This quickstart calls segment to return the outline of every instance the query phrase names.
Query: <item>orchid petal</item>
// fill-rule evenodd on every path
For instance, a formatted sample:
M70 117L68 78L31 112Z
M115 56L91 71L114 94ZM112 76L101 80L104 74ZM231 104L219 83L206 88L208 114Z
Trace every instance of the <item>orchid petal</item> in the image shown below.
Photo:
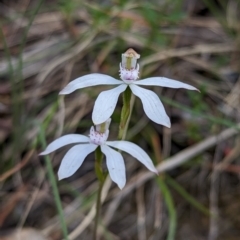
M70 134L63 136L55 140L51 143L49 144L45 150L38 155L45 155L50 153L66 145L76 143L80 143L89 142L89 137L83 136L85 135L75 134Z
M143 108L147 116L153 121L159 124L161 124L167 127L170 127L171 123L170 124L170 120L165 111L164 107L159 98L155 93L149 90L141 88L141 87L131 84L130 87L134 95L138 96L141 100L143 105Z
M195 90L199 91L198 89L188 84L183 83L179 81L178 81L163 77L150 77L152 78L147 78L142 80L136 81L133 83L137 85L148 86L158 86L162 87L179 88L183 88L191 90Z
M118 152L112 149L106 145L101 145L101 151L105 154L106 158L106 162L109 173L112 180L112 181L116 183L121 190L125 185L126 183L126 175L125 164L122 155Z
M67 152L62 161L58 172L58 176L59 180L72 176L82 164L87 155L94 151L97 147L97 145L88 143L90 144L83 144L77 145L73 147Z
M113 89L101 92L95 102L94 109L93 107L92 119L95 125L100 124L108 120L108 119L112 114L116 106L119 95L127 88L127 85L125 84L121 84L121 85Z
M150 158L144 150L137 145L131 142L125 141L107 141L106 143L107 145L121 150L130 154L131 155L143 164L151 171L157 173L157 170L153 164L152 160Z
M71 93L76 90L79 89L91 86L102 85L117 85L122 84L122 81L116 79L110 76L103 74L93 73L95 74L89 74L78 78L70 82L70 83L58 94L63 95Z

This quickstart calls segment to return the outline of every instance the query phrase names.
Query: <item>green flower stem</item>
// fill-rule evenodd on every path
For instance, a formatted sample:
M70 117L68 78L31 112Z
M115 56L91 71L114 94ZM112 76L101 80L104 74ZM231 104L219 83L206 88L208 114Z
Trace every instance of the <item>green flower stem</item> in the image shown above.
M99 183L99 187L97 197L96 207L96 211L94 227L94 231L93 240L97 240L97 229L101 206L101 195L104 183L107 176L107 174L103 172L102 167L102 163L103 155L101 151L100 147L98 147L95 152L95 170ZM134 99L132 96L131 90L128 86L127 88L123 94L123 105L121 113L121 118L119 128L118 140L123 140L125 139L132 110L134 103Z
M100 147L96 147L98 148L95 151L95 172L99 181L99 182L103 182L104 180L104 176L102 168L102 165L103 155L101 151Z
M128 123L128 121L131 111L131 99L132 95L131 91L129 87L127 87L123 94L123 105L121 113L121 118L119 128L118 140L122 140L125 134Z
M51 184L52 186L54 198L58 213L59 214L61 227L63 234L65 240L68 240L68 232L66 223L64 217L63 210L60 197L58 190L58 188L54 173L51 161L49 157L47 156L44 157L47 169L48 176ZM47 145L46 142L46 140L43 128L42 129L42 125L40 128L40 141L43 149L45 149Z
M93 240L96 240L97 238L97 230L99 218L101 206L101 195L103 187L104 181L103 182L99 182L99 187L97 195L96 210L95 220L94 225L94 231Z
M93 240L96 240L97 238L97 230L99 218L101 207L101 197L102 189L104 184L105 178L106 180L106 175L103 171L102 167L102 163L103 155L99 146L95 151L95 172L97 176L99 182L99 186L97 195L96 208L96 212L94 225Z

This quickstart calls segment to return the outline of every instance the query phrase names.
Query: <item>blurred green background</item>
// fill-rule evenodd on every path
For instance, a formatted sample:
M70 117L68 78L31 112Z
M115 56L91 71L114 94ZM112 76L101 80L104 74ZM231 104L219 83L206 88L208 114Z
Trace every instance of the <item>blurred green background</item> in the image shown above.
M87 134L92 125L91 116L94 101L100 92L109 88L102 86L80 90L63 98L57 94L66 84L79 76L91 73L104 73L119 79L119 65L121 54L131 47L140 54L140 78L162 76L186 82L200 89L201 93L157 87L152 89L159 95L172 122L172 128L168 129L149 121L144 114L140 100L136 99L126 139L141 145L159 167L168 162L177 164L171 165L157 177L148 174L145 168L127 155L124 157L127 168L127 186L121 191L113 184L109 190L102 209L99 239L150 240L240 240L240 168L239 164L240 148L239 134L240 108L240 54L240 0L166 0L152 1L120 0L110 1L50 0L0 0L0 181L0 239L34 239L63 239L62 226L58 216L52 188L46 174L46 162L52 163L55 175L66 149L62 149L46 161L37 155L48 143L60 136L69 133L78 133ZM61 199L64 217L68 229L69 239L92 239L93 221L85 222L88 214L96 199L96 193L98 185L94 171L94 155L90 155L79 170L71 178L58 182L58 189ZM116 139L122 103L120 99L112 119L110 140Z

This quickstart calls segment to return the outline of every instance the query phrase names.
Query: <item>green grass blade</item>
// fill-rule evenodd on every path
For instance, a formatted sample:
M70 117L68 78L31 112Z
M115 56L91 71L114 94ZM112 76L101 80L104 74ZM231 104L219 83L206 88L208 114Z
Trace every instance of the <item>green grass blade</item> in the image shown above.
M23 59L23 51L27 41L28 31L29 33L30 27L31 27L34 20L42 5L44 1L45 0L40 0L37 5L33 12L32 13L32 14L29 20L27 27L26 26L25 30L23 34L23 37L20 45L19 60L18 70L21 75L20 76L22 79L22 75Z
M201 111L197 111L188 107L182 105L177 102L165 97L161 97L161 100L169 105L180 109L190 113L195 116L198 116L206 119L216 124L219 124L224 126L231 127L238 129L239 129L234 122L221 118L219 118L206 114L205 113Z
M177 225L177 215L173 200L173 199L167 185L166 185L164 181L161 177L157 177L159 178L156 178L157 183L161 191L163 196L168 210L169 216L169 228L168 235L166 239L167 240L174 240L175 238L176 231Z
M191 204L197 209L201 212L207 215L210 215L210 211L204 206L200 203L193 197L179 184L173 179L169 176L164 175L166 176L166 178L167 184L171 186L173 188L187 201Z
M68 240L68 232L66 223L64 217L63 210L60 197L56 180L53 169L51 161L49 157L50 156L44 156L45 161L46 163L47 171L50 182L52 186L54 198L56 206L60 219L61 228L63 233L64 237L65 240ZM46 145L46 140L43 128L40 124L40 141L43 149L45 149L47 144Z

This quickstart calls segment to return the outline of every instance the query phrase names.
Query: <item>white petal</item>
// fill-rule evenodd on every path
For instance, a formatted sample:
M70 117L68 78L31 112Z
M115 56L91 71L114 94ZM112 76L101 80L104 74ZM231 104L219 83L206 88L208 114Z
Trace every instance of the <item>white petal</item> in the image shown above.
M67 152L62 161L58 172L58 176L59 180L69 177L74 174L77 170L82 164L87 155L92 152L97 148L97 145L91 144L80 144L82 145L77 145L73 147Z
M102 85L117 85L122 84L122 81L116 79L110 76L103 74L93 73L95 74L89 74L78 78L70 82L70 83L58 94L63 95L71 93L76 90L79 89L91 86Z
M95 125L100 124L106 121L112 114L116 106L119 95L127 88L127 85L125 84L121 84L121 85L113 89L101 92L96 100L93 110L92 117L93 122Z
M89 142L89 137L83 136L85 135L75 134L69 134L64 136L63 136L55 140L47 146L46 150L40 153L39 155L45 155L50 153L66 145L74 143L80 143Z
M153 164L152 160L150 158L144 150L137 145L131 142L125 141L107 141L106 144L113 147L121 150L128 153L138 160L143 164L151 171L157 173L157 170Z
M106 158L106 162L109 173L112 180L112 181L116 183L121 190L125 185L126 183L126 175L125 164L122 155L118 152L112 149L106 145L101 145L101 151L105 154Z
M143 80L136 81L133 83L137 85L150 86L159 86L163 87L178 88L183 88L191 90L195 90L199 91L198 89L188 84L183 83L179 81L174 80L163 77L150 77L152 78L147 78Z
M147 116L153 121L159 124L161 124L167 127L170 127L171 123L170 124L170 120L165 111L164 107L159 98L155 93L151 91L132 84L130 87L134 95L138 96L141 100L143 105L143 108Z

